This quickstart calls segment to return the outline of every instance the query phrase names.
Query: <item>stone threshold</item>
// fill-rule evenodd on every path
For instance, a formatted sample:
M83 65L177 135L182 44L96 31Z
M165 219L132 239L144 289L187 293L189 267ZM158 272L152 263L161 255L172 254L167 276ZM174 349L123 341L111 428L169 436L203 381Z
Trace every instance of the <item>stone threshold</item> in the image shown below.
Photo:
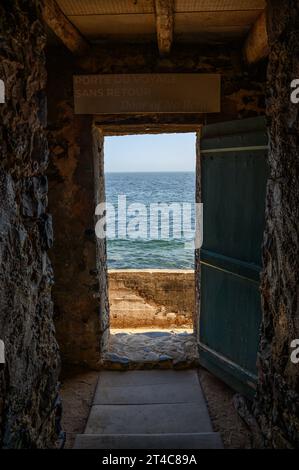
M111 330L108 348L103 355L101 364L103 369L110 370L133 370L172 369L179 370L195 368L199 365L195 335L192 330L179 329L170 331L166 330L133 329L129 330L118 330Z

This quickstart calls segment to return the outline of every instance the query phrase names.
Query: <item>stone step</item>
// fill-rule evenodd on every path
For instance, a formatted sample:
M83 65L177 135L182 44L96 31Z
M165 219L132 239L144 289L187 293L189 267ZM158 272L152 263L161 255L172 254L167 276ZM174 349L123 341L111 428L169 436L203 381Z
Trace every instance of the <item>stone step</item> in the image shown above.
M119 312L124 312L128 311L133 312L148 312L155 315L155 311L159 313L157 308L148 306L149 305L138 304L134 302L130 304L129 305L127 301L122 301L117 304L117 306L112 306L111 311L113 313Z
M123 302L137 304L141 305L145 307L149 306L148 307L157 309L157 307L150 306L150 305L145 302L142 298L130 296L131 297L116 297L112 298L113 302L115 303L119 303ZM111 301L111 298L110 299Z
M129 386L134 387L139 386L165 384L169 384L169 387L174 388L177 383L183 383L186 385L192 385L200 388L197 372L194 370L179 372L181 371L154 371L156 370L144 371L139 371L118 372L100 371L99 377L98 388L103 387L125 387Z
M85 431L86 434L169 434L186 433L190 434L195 433L209 433L213 431L207 409L204 400L199 403L179 403L147 404L138 405L134 404L126 405L93 405L90 414Z
M113 301L113 302L122 301L130 301L142 303L146 303L144 299L138 296L130 295L124 296L126 295L122 295L116 294L118 295L112 296L110 294L109 298L110 302Z
M115 288L109 287L109 295L111 296L120 295L118 294L126 295L130 296L135 295L139 297L140 297L138 294L134 293L135 292L131 290L126 288Z
M137 385L135 386L102 386L97 389L94 398L94 405L106 405L110 404L117 405L129 405L168 404L197 403L201 403L203 399L202 390L195 388L192 384L176 383L173 387L168 384Z
M77 435L74 447L74 449L167 449L197 449L201 450L210 449L223 449L223 445L219 433L208 433L174 434L132 434L128 435L124 434L85 434Z
M130 319L143 319L154 318L156 312L152 310L148 309L144 309L140 307L138 308L130 308L127 306L120 306L117 308L113 308L110 310L111 318L116 315L120 317L122 318L120 319L127 321L128 325L128 329L130 326ZM143 327L142 322L140 322L141 326L142 327ZM136 326L140 326L139 324ZM113 324L112 327L113 329Z
M188 371L159 371L155 370L147 371L112 372L104 371L100 373L97 388L84 434L77 435L74 449L223 449L220 435L214 432L196 369Z
M130 325L130 318L136 318L141 319L147 320L150 318L154 319L153 318L157 315L162 316L164 317L163 313L158 313L154 310L138 308L131 308L122 307L115 309L111 309L110 314L111 312L111 317L113 317L113 315L127 315L129 311L130 316L131 317L127 319L128 325ZM150 321L150 325L152 326L152 324ZM168 318L172 318L172 315L171 317Z

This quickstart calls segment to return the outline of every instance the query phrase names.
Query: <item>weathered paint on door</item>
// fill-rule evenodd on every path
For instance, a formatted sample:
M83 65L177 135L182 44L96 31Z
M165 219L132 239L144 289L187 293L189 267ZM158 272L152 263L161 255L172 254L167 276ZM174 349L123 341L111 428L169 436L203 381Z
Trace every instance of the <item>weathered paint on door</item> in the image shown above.
M256 364L261 316L261 306L259 289L261 265L261 248L264 225L266 183L268 174L267 163L268 140L264 118L250 119L205 126L200 139L200 166L197 197L201 197L204 212L203 223L204 240L199 259L200 275L199 351L201 364L226 382L235 389L249 396L253 395L256 383Z

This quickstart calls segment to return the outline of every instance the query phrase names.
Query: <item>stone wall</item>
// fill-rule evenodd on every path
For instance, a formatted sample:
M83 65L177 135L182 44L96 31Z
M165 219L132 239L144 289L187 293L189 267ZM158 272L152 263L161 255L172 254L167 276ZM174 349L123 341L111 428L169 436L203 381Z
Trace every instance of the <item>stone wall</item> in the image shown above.
M257 399L256 414L266 439L266 444L273 447L299 446L299 366L291 363L290 358L291 352L290 345L292 340L299 337L298 293L299 251L298 229L299 211L299 176L298 153L299 118L299 106L290 102L290 84L292 80L299 77L299 5L297 0L287 0L283 2L276 0L270 0L268 4L268 25L270 45L270 51L268 75L268 98L267 109L271 147L269 155L270 177L268 184L266 207L266 227L263 250L264 270L262 284L263 317L259 359L259 382Z
M192 328L193 322L195 298L194 271L190 270L186 271L180 270L109 270L109 288L110 322L111 328L142 328L146 327L155 328L170 328L181 327Z
M46 100L45 89L46 77L44 48L46 39L42 25L37 19L37 12L34 1L21 2L16 0L0 2L0 77L6 84L6 104L0 104L0 312L0 338L4 340L6 351L6 362L0 373L0 447L15 448L50 447L55 439L55 403L59 370L59 358L53 322L53 307L51 297L53 274L47 252L53 241L51 217L47 210L47 197L48 185L45 173L48 163L48 147L44 128L46 124Z
M0 369L0 446L13 448L50 447L55 439L55 404L59 366L59 357L52 317L53 313L51 294L53 275L47 252L53 241L51 218L47 210L47 183L48 147L45 133L46 117L44 30L37 18L36 0L2 0L0 7L0 78L6 83L6 103L0 106L0 337L6 343L6 365ZM264 113L264 64L247 71L243 66L239 46L227 48L183 45L175 46L169 58L159 58L154 47L138 45L124 46L95 47L93 59L83 59L75 66L72 58L60 47L48 53L50 121L48 134L51 148L50 201L53 212L56 244L52 256L56 274L55 300L59 338L65 361L97 366L102 340L108 327L107 281L105 271L105 245L94 241L94 204L103 197L102 136L97 133L90 118L73 116L72 73L218 72L222 74L222 114L208 117L207 121L250 117ZM290 104L290 81L299 77L298 0L268 0L270 50L270 63L268 73L268 117L271 146L269 161L271 173L267 195L267 220L263 250L264 268L262 287L263 317L259 357L259 381L255 412L269 447L299 446L299 368L290 361L290 342L299 336L298 313L298 228L299 186L298 158L299 106ZM98 116L99 126L118 128L153 123L157 129L175 118L168 116ZM189 123L190 116L175 116L179 123Z
M104 126L109 132L126 133L127 128L133 133L150 123L158 133L167 123L188 125L190 122L199 124L252 117L265 114L265 93L266 65L264 61L256 67L249 69L244 66L242 55L241 45L217 46L212 46L185 44L174 44L170 55L166 59L158 56L156 46L137 44L132 45L120 44L115 45L111 44L109 48L96 46L88 57L81 59L78 63L83 73L97 74L148 73L221 73L221 113L204 115L200 114L164 115L159 114L141 115L97 115L97 121L100 126Z
M105 260L105 242L97 243L95 235L95 219L94 215L96 204L104 198L103 169L103 159L102 155L103 139L93 125L92 116L75 116L73 108L73 75L77 70L70 55L66 52L53 50L47 53L48 82L47 92L50 97L48 117L48 136L51 160L48 172L49 182L49 203L53 218L55 244L51 254L55 275L55 284L53 290L57 336L64 364L77 364L97 368L99 364L101 344L105 330L108 334L108 310L106 289Z

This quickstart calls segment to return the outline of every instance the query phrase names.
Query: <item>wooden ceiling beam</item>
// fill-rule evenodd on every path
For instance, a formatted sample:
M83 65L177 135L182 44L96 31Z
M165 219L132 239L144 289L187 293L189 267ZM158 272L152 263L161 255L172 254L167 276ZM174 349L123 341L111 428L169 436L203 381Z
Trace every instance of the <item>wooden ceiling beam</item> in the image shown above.
M156 27L158 44L160 55L164 56L170 53L171 48L173 40L174 20L174 0L155 0Z
M89 52L89 45L88 43L79 32L67 18L62 11L55 0L44 0L42 4L42 18L43 20L53 32L72 53L76 56L82 56Z
M245 60L248 65L252 65L267 57L269 53L268 35L267 28L267 20L266 9L257 19L247 37L243 51Z

